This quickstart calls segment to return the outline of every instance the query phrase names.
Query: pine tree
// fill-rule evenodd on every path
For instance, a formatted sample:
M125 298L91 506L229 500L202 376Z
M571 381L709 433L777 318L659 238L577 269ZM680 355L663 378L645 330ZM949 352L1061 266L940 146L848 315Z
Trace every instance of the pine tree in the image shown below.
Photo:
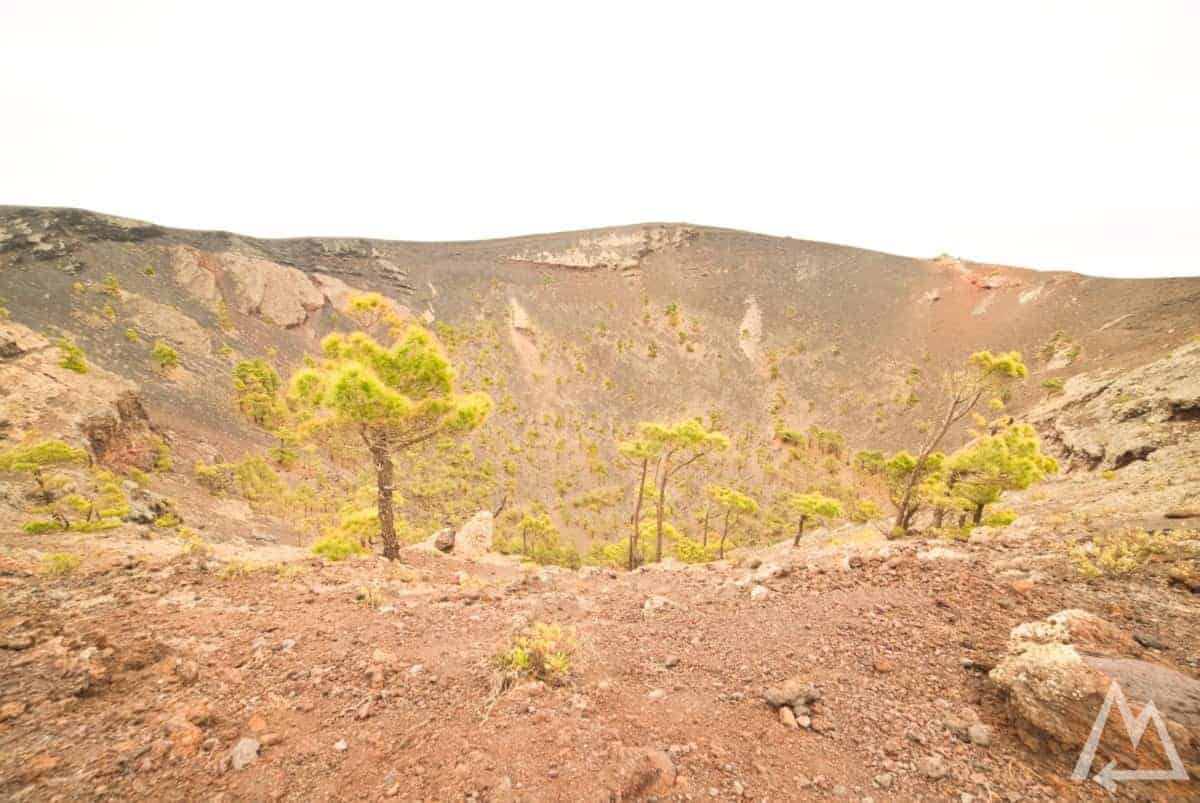
M996 355L988 351L973 353L962 370L948 372L941 378L944 395L942 402L943 412L916 457L912 459L912 465L896 501L897 511L894 531L899 534L906 533L919 506L917 490L926 477L930 455L934 453L952 427L971 413L985 396L995 392L1000 386L1009 381L1025 379L1027 370L1019 353L1015 351Z
M682 470L698 462L711 453L729 448L729 438L722 433L706 429L698 419L689 419L673 425L666 425L655 423L643 423L639 425L640 440L649 446L657 458L655 482L657 488L655 561L662 561L663 523L669 482Z
M73 447L60 440L52 439L27 446L15 448L0 454L0 472L10 473L29 474L36 483L45 503L50 504L54 499L47 472L55 467L88 462L88 455L84 450Z
M1023 489L1057 471L1058 466L1054 458L1042 453L1036 430L1028 423L1016 423L1008 426L999 433L978 438L949 457L946 462L946 472L952 478L947 484L951 494L970 503L973 513L972 523L981 524L985 506L996 501L1004 491Z
M803 534L805 523L810 518L824 520L836 518L843 515L842 507L838 500L813 492L801 494L791 494L787 499L787 506L798 518L796 534L793 541L793 547L798 547Z
M706 487L706 492L711 500L724 512L723 526L719 543L718 558L724 560L725 546L731 524L736 522L739 517L744 514L752 515L758 512L758 504L754 499L730 487L717 485L711 485Z
M393 560L400 557L394 518L394 474L393 455L442 434L462 434L479 427L491 409L491 398L481 393L460 395L454 392L455 372L432 333L413 323L406 328L391 347L382 345L364 332L330 334L322 342L323 358L317 365L298 370L290 380L290 395L301 414L308 416L302 431L308 435L327 428L358 436L371 458L376 478L378 512L385 557Z

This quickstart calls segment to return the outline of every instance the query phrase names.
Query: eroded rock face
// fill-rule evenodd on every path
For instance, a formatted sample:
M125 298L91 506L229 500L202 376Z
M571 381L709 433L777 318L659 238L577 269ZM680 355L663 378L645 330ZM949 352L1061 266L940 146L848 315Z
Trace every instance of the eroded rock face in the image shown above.
M184 352L200 355L207 355L211 353L211 340L207 331L195 320L174 308L133 293L126 293L124 299L125 311L130 316L130 320L140 333L151 339L163 339L178 345Z
M137 394L130 389L119 394L110 407L88 415L80 422L79 429L86 440L93 456L100 464L123 469L137 467L143 470L152 469L156 459L155 447L158 438Z
M1040 621L1023 624L1012 630L1007 653L989 675L1006 693L1019 738L1032 750L1060 757L1071 767L1085 745L1113 683L1118 683L1136 718L1151 700L1160 714L1185 766L1200 768L1200 681L1142 658L1144 651L1128 634L1090 613L1067 609ZM1115 705L1101 737L1091 773L1099 772L1111 759L1124 768L1168 768L1169 759L1157 738L1145 738L1135 750ZM1148 785L1146 793L1168 799L1178 792L1178 784Z
M1076 376L1067 381L1063 393L1031 410L1029 417L1042 433L1048 446L1072 468L1119 468L1148 457L1160 449L1184 439L1195 439L1198 429L1194 423L1200 420L1200 343L1192 343L1159 360L1137 369L1115 374Z
M683 247L697 235L694 229L677 226L652 226L630 231L614 231L598 233L580 238L570 245L560 250L531 252L526 250L509 256L511 260L578 268L608 268L629 270L639 268L643 259L650 254L670 248Z
M323 307L327 296L305 273L295 268L264 259L231 252L212 254L185 247L177 247L171 251L172 268L177 282L196 298L211 307L222 299L222 279L230 291L225 303L244 314L257 315L282 327L294 327L306 321L309 313Z

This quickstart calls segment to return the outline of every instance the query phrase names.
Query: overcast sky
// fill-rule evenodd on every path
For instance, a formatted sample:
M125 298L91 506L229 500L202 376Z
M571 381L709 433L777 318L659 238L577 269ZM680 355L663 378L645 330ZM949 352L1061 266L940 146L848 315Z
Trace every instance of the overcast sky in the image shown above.
M127 0L0 0L0 203L76 206L188 228L220 228L258 236L351 235L423 240L470 239L658 220L684 221L856 245L920 257L946 252L980 260L1119 276L1200 275L1200 1L1063 2L700 3L606 2L371 3Z

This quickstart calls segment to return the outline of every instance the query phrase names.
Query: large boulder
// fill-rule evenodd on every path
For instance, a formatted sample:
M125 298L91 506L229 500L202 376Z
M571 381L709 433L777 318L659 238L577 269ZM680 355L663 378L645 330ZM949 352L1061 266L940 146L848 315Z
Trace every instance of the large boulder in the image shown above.
M1141 646L1126 633L1094 615L1080 610L1065 610L1040 621L1023 624L1012 630L1006 654L989 675L1006 694L1019 739L1035 752L1055 757L1074 769L1115 681L1137 719L1152 701L1185 767L1194 778L1200 767L1200 682L1171 668L1145 660ZM1118 704L1113 704L1090 767L1082 768L1093 779L1113 760L1117 769L1170 769L1171 761L1151 722L1148 734L1136 748L1122 724ZM1139 783L1139 790L1153 799L1175 799L1180 795L1180 783Z
M477 513L469 520L455 533L453 549L454 554L461 556L472 556L484 554L492 549L494 528L493 516L490 511L484 510Z

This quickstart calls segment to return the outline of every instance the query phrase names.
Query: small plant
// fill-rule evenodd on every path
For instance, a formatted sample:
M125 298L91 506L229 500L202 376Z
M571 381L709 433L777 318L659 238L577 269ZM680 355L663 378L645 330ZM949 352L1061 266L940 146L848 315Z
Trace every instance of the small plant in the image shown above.
M54 519L36 519L28 522L23 525L22 529L26 534L36 535L64 531L66 528L61 521Z
M1018 516L1016 512L1010 510L999 509L991 511L983 520L982 524L986 526L997 527L1004 527L1013 523Z
M1151 532L1131 527L1097 537L1089 544L1075 544L1068 547L1068 555L1079 573L1086 578L1127 576L1143 570L1151 561L1166 560L1190 534L1185 532Z
M140 344L142 341L140 336L136 329L132 327L125 329L124 337L127 341L134 344Z
M59 349L61 356L59 366L81 374L87 373L89 369L84 350L68 337L62 337L55 341L55 345Z
M53 577L65 577L75 572L80 565L80 557L69 553L59 552L57 553L50 553L43 556L41 562L42 574Z
M207 543L203 539L199 533L187 527L180 527L178 533L182 541L181 550L181 554L188 557L204 557L211 553L211 549Z
M356 602L371 610L377 610L383 603L383 591L379 586L375 585L359 586L356 592Z
M173 464L170 448L165 439L157 437L154 446L155 457L153 465L153 470L160 473L165 473L171 471Z
M1043 380L1041 387L1046 391L1048 395L1058 395L1064 392L1064 383L1061 378L1054 377Z
M183 522L174 512L168 512L158 516L155 521L155 525L160 528L167 529L178 527Z
M115 321L116 317L116 310L109 304L105 304L101 311L102 316L110 322Z
M222 565L217 573L218 577L223 580L249 577L256 572L262 570L258 564L238 560L240 561L231 561Z
M502 676L502 687L510 686L519 679L530 678L554 685L563 683L570 674L576 644L574 632L557 624L536 622L525 628L515 635L510 645L495 656L494 661Z
M367 550L357 541L341 534L331 533L316 541L311 548L312 552L330 561L340 561L353 556L366 554Z
M1101 475L1104 480L1115 480L1118 476L1116 470L1105 470Z
M151 350L151 357L159 370L165 373L179 366L179 356L176 350L168 343L160 339L156 340Z
M104 278L100 287L100 292L111 297L118 298L121 296L121 288L120 283L116 275L110 272Z

